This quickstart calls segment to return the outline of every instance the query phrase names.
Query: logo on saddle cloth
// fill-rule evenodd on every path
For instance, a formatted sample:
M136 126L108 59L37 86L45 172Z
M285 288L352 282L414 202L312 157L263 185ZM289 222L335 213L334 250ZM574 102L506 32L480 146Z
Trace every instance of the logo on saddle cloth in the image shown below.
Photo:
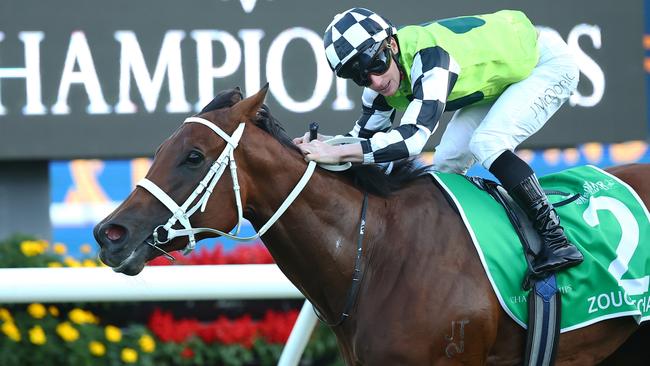
M558 287L562 294L562 313L561 332L577 329L605 319L624 316L633 316L638 323L650 318L650 246L638 244L650 242L650 214L638 196L629 186L612 175L594 166L582 166L540 178L541 185L547 190L555 190L573 194L578 193L582 196L568 204L556 208L567 236L571 242L578 246L585 258L582 264L557 274ZM448 192L456 204L477 250L487 275L504 310L521 326L526 327L528 322L527 293L521 287L526 268L522 245L503 208L486 192L481 190L462 176L453 174L435 173L434 177ZM550 195L549 199L556 202L567 198ZM485 220L485 212L490 212L490 220Z
M583 185L581 194L577 201L578 204L589 204L589 197L596 195L599 192L603 190L609 190L617 186L613 179L607 179L594 182L590 181L585 181Z

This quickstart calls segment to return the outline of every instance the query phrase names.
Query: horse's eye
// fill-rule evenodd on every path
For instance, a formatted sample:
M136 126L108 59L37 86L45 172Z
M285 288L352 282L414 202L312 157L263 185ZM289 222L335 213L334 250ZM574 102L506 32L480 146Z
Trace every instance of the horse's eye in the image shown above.
M190 151L186 159L186 162L193 165L197 165L201 163L204 159L204 158L203 154L195 150L191 150L193 151Z

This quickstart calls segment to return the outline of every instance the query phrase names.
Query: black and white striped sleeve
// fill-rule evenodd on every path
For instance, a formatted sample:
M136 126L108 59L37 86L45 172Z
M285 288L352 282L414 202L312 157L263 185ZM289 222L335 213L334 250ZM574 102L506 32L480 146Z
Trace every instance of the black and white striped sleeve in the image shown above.
M387 132L391 127L395 114L395 110L388 104L383 96L369 88L364 88L362 96L362 116L357 120L353 129L348 135L368 139L378 132Z
M406 110L398 127L389 131L375 133L369 140L361 142L364 163L374 163L392 161L420 154L431 134L435 132L440 118L444 110L447 99L460 73L460 69L456 61L443 49L437 46L420 50L415 56L411 70L411 85L413 98Z

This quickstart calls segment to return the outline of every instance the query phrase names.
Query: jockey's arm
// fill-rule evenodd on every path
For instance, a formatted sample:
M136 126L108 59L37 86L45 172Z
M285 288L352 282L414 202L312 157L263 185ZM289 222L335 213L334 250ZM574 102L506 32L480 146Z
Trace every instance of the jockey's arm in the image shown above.
M324 163L357 162L369 164L393 161L420 154L430 136L436 130L440 118L444 110L447 97L453 86L459 71L457 63L440 46L420 50L416 55L411 69L412 91L413 98L406 109L399 126L394 129L390 129L394 115L394 110L379 93L368 88L363 89L363 114L349 135L368 139L359 143L339 146L330 146L318 141L298 145L307 159Z
M346 135L349 136L368 139L378 132L390 130L394 115L394 109L387 104L383 96L368 88L364 88L362 99L362 113L360 117L356 122L354 128ZM360 143L356 143L332 146L322 142L332 137L318 134L317 141L309 141L309 131L304 136L294 139L294 143L299 147L305 156L306 160L314 160L321 163L334 164L342 162L352 162L354 163L363 162L363 150Z
M411 84L412 100L406 109L399 126L389 131L382 131L374 134L366 141L361 142L364 163L377 163L397 160L420 154L430 136L435 132L440 118L444 110L448 95L453 87L459 71L458 65L445 50L439 47L431 47L420 50L415 56L411 68Z

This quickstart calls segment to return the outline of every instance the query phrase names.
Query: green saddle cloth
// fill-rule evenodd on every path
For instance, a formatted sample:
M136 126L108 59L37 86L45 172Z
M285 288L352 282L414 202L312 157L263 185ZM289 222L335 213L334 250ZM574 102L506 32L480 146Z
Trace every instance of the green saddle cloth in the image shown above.
M577 200L556 208L567 236L581 251L586 259L582 264L557 274L557 285L562 294L562 310L561 331L565 332L583 327L605 319L624 316L633 316L638 323L650 318L650 295L649 291L650 269L650 214L638 195L625 183L616 177L594 166L582 166L540 178L541 185L547 190L553 190L582 195ZM450 195L455 202L465 223L496 294L505 311L519 324L525 328L528 322L527 292L521 286L526 267L522 245L503 208L487 193L481 190L462 176L435 172L433 176ZM567 197L550 195L549 199L553 202L561 201Z

